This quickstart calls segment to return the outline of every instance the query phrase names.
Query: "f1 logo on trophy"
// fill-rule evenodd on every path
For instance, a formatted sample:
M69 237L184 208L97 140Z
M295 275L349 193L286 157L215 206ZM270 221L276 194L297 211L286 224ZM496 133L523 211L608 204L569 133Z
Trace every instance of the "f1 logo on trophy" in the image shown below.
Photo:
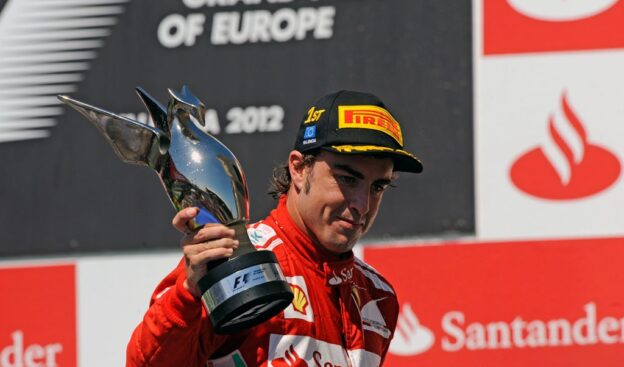
M274 316L291 303L293 294L272 251L257 251L247 235L246 226L249 217L248 208L248 195L245 177L239 162L231 151L217 139L199 128L197 124L204 125L205 106L184 86L179 93L169 89L169 100L167 109L141 88L137 88L137 92L145 105L156 127L152 127L59 94L59 99L87 117L106 138L119 158L124 162L148 166L157 172L166 191L177 211L187 207L198 207L200 211L196 218L189 223L195 230L208 223L221 223L235 230L239 246L230 258L209 263L209 271L198 283L202 298L217 333L228 334L252 327Z

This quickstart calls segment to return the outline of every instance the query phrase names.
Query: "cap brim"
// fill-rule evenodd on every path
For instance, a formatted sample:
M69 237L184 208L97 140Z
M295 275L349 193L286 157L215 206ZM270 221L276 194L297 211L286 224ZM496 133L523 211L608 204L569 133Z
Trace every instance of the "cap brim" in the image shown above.
M386 156L392 159L394 163L394 171L405 172L419 173L423 171L423 166L421 161L416 157L410 153L404 150L372 145L334 145L330 146L324 146L321 148L341 154L358 154Z

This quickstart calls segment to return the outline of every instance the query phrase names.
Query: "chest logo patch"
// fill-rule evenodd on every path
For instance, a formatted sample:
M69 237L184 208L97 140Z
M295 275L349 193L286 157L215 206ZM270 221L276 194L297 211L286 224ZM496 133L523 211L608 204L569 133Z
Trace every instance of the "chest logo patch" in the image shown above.
M380 310L377 303L381 301L386 298L382 298L377 300L371 300L364 305L361 310L361 317L363 328L364 330L368 330L376 333L387 339L390 336L391 332L387 326Z
M306 295L302 288L294 284L291 285L294 296L292 303L294 310L306 316L309 303Z
M353 277L353 266L349 265L341 268L336 268L332 269L327 266L326 273L326 277L328 285L335 286L340 285L345 282L351 281Z
M310 298L306 284L303 276L295 276L291 277L286 277L287 282L289 283L293 292L294 296L292 303L284 310L284 318L289 319L298 318L310 322L314 322L314 316L310 302Z
M275 230L269 226L265 224L260 224L254 228L247 228L248 235L253 245L257 247L266 247L268 241L276 235Z
M300 335L281 335L271 334L270 339L268 357L270 362L269 367L306 367L310 366L319 367L376 367L380 366L381 358L376 353L362 349L345 350L341 345L329 343L312 337Z

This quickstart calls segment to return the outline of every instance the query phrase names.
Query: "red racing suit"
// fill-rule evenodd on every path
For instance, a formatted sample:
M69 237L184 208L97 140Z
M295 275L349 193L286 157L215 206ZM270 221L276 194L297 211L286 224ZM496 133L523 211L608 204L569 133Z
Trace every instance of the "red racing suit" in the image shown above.
M135 330L127 347L127 366L186 366L235 367L250 366L297 367L305 366L324 367L375 367L381 365L393 335L398 315L398 304L393 287L371 267L349 253L339 257L316 245L295 225L287 211L284 195L275 210L264 220L249 227L248 232L253 244L260 250L270 250L274 252L294 293L294 300L286 309L271 319L242 333L231 335L214 335L205 307L183 285L186 275L183 261L158 285L152 296L150 306L142 321Z

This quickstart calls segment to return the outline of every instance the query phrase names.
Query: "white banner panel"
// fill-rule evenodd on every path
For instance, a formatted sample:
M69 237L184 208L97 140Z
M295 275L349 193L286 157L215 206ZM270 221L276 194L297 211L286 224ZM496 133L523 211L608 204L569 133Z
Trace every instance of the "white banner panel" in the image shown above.
M89 257L79 259L77 263L78 337L78 366L103 367L125 365L126 346L134 329L141 320L148 307L151 295L156 286L164 276L174 269L181 257L181 252Z
M475 117L476 203L477 237L489 239L612 236L624 234L624 184L622 176L622 165L624 161L624 124L621 119L624 114L624 75L621 71L624 60L624 51L607 51L522 53L512 55L486 55L488 38L483 39L481 26L475 29ZM508 43L488 47L494 53L514 45ZM480 25L482 15L480 5L475 4L476 24ZM488 29L486 20L486 32L494 33L496 29ZM485 18L497 15L485 13Z

